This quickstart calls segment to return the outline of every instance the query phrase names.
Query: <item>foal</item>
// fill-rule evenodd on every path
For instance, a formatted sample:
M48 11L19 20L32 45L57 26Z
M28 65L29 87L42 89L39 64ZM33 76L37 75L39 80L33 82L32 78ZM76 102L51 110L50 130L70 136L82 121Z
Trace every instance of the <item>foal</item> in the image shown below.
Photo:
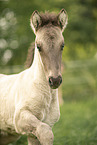
M31 26L36 36L35 43L35 53L33 63L30 68L18 74L12 75L0 75L0 130L1 134L0 135L0 145L4 145L15 140L23 134L26 134L28 138L28 145L53 145L53 138L54 138L52 130L53 125L57 122L60 116L59 106L58 99L58 88L62 82L61 69L61 63L62 51L64 47L64 39L62 33L67 23L67 16L66 12L63 8L58 15L51 13L39 14L38 11L34 11L31 17Z

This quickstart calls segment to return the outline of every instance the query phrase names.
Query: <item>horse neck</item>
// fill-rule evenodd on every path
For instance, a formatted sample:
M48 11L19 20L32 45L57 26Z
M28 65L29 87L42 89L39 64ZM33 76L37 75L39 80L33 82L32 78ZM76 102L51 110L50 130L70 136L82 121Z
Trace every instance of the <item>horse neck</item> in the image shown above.
M44 70L43 64L38 50L36 49L38 48L35 48L35 52L34 59L33 63L31 67L33 75L34 75L34 79L38 80L42 80L47 82L46 77Z

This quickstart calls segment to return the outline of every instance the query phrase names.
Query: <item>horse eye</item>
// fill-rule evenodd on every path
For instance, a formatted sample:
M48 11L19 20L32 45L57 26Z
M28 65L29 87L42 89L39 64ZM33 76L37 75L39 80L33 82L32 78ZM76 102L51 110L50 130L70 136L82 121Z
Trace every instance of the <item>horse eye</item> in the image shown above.
M37 48L40 52L41 50L41 46L39 45L37 45Z
M65 49L64 48L64 42L61 46L61 50Z

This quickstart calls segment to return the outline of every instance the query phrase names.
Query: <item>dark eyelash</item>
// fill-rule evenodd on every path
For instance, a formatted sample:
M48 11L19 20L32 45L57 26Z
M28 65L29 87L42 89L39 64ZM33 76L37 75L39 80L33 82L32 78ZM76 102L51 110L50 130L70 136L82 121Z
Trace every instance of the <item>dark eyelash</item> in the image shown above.
M64 42L61 46L61 50L65 49L64 48L64 44L65 46Z
M37 45L37 48L40 52L41 50L41 46L39 45Z

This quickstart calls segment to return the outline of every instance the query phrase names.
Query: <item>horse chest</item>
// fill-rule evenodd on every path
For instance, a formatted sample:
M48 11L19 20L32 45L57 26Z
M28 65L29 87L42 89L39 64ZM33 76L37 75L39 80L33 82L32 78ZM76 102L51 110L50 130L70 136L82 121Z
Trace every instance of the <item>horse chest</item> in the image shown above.
M57 96L58 98L58 96L55 89L53 92L46 87L42 86L38 86L40 87L38 89L34 89L34 93L33 94L35 95L33 100L32 103L31 107L33 108L31 108L33 115L34 115L40 120L43 122L45 122L51 126L58 120L59 116L59 106ZM30 103L32 101L29 101L29 105ZM34 84L34 86L33 89L35 86ZM34 107L35 105L35 109Z
M59 117L60 117L60 113L59 108L58 99L56 93L52 94L53 93L49 93L46 95L45 93L44 98L43 104L44 102L44 107L42 108L41 113L40 113L42 117L41 120L42 121L50 125L51 126L53 126L56 121L58 121Z
M39 120L43 121L44 120L49 116L47 115L51 113L52 101L52 95L47 91L43 91L42 93L42 91L38 94L40 94L37 102L37 108L36 108L38 111L39 116L35 115L39 118ZM37 97L36 98L37 100Z

